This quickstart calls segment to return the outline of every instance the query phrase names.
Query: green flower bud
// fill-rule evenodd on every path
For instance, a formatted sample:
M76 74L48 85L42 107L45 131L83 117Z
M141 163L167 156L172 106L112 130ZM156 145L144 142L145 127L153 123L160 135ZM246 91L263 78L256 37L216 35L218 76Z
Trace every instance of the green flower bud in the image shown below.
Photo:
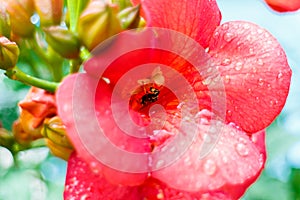
M11 29L9 21L9 16L3 3L2 5L1 3L0 8L0 35L4 36L8 38L10 38L10 35Z
M14 42L12 42L5 37L1 35L0 40L0 69L2 69L6 70L12 68L16 65L18 59L19 53L19 49L16 43Z
M73 151L73 147L69 141L69 140L66 135L66 129L64 125L59 117L55 116L55 117L49 119L49 118L44 121L44 125L42 130L42 134L46 139L47 145L50 149L50 150L54 155L66 160L67 160L70 155Z
M122 30L121 25L117 17L116 10L112 7L103 1L91 1L81 15L79 19L78 28L79 37L81 41L90 51L103 41L108 38L118 33Z
M75 34L68 30L58 26L53 26L48 28L44 28L44 31L46 35L46 40L51 47L58 53L63 57L66 58L73 59L78 57L79 56L80 48L80 43L78 38Z
M140 5L138 5L134 7L130 7L126 8L119 13L118 16L121 22L122 28L125 29L133 29L138 27L139 26L140 18Z
M10 23L12 32L17 35L23 37L30 37L33 35L34 31L35 28L30 19L33 13L33 7L30 0L6 0L6 9L9 15L10 19Z
M34 0L35 7L38 14L40 18L41 26L45 26L58 25L60 24L63 12L63 7L64 1L62 0Z

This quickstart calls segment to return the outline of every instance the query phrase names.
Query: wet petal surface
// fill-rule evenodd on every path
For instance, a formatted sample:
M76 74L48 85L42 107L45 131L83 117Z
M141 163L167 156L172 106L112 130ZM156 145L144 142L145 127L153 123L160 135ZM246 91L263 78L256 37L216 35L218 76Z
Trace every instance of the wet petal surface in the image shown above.
M237 21L226 23L216 29L214 36L210 43L209 52L212 57L215 66L219 69L225 85L227 102L227 121L235 123L247 132L256 132L268 126L280 112L285 102L289 90L291 74L291 70L288 65L285 53L280 45L274 37L270 35L267 31L251 23Z

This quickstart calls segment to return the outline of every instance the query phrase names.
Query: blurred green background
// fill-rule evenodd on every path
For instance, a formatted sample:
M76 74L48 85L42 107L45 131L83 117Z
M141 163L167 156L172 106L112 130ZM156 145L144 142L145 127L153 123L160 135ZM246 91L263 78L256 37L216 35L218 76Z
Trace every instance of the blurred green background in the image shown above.
M247 200L293 200L300 199L300 92L300 12L287 13L281 14L275 12L268 8L262 0L217 0L223 16L223 22L235 20L244 20L253 22L263 27L272 33L278 40L286 51L289 63L293 71L292 83L290 93L285 107L282 113L267 130L267 149L268 157L265 169L259 178L248 190L242 199ZM66 170L66 162L58 158L51 156L48 149L43 147L20 152L13 158L8 150L0 146L0 200L56 200L63 199L62 195ZM18 114L17 101L23 99L29 87L14 81L7 79L0 69L0 120L6 129L11 129L12 122L17 118Z

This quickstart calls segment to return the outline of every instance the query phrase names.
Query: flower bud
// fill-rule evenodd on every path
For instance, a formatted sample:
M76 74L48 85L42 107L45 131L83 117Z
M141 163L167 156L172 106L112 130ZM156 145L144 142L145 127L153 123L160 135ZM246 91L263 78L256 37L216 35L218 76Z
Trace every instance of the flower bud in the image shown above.
M0 35L5 36L5 37L10 38L10 33L11 29L9 21L9 16L3 3L2 5L1 3L0 8Z
M123 10L118 14L118 18L120 19L121 23L123 29L133 29L138 27L140 20L140 5L138 5L134 7L130 7L126 8Z
M35 128L30 130L32 131L29 132L25 131L20 120L16 120L18 121L15 121L12 127L12 131L15 139L19 144L28 146L33 140L43 137L42 136L40 132L41 132L41 127ZM23 114L23 120L26 119ZM26 122L25 126L27 124ZM28 129L29 128L25 129L28 130ZM23 123L24 125L24 120ZM29 121L28 124L30 123Z
M112 0L112 3L117 4L119 6L120 10L122 10L128 7L131 7L132 5L131 1L129 0Z
M78 37L77 37L70 31L61 27L57 26L51 26L53 27L45 28L44 31L46 35L46 40L51 47L58 53L63 57L66 58L73 59L78 57L79 56L80 48L80 43Z
M35 7L40 19L41 26L47 26L56 25L60 24L63 12L63 7L64 1L62 0L34 0Z
M54 117L45 119L42 131L42 135L47 138L51 140L54 143L60 146L61 146L69 148L73 148L67 137L66 132L66 128L59 117L57 116Z
M70 155L73 151L73 148L67 137L66 133L66 129L64 125L59 117L55 116L55 117L49 119L49 118L44 121L44 125L42 130L42 134L46 139L47 145L50 149L50 150L54 155L66 160L68 159Z
M108 38L120 32L121 30L121 26L119 21L117 17L116 11L114 8L103 1L91 1L81 15L79 19L78 28L79 37L82 43L90 50L94 48L103 41Z
M30 37L33 35L34 31L35 28L30 19L33 13L33 8L31 0L6 0L6 9L9 14L10 20L11 29L13 33L22 37Z
M0 69L6 70L12 68L16 65L18 59L19 53L19 49L16 43L14 42L12 42L5 37L3 36L1 37L0 35Z

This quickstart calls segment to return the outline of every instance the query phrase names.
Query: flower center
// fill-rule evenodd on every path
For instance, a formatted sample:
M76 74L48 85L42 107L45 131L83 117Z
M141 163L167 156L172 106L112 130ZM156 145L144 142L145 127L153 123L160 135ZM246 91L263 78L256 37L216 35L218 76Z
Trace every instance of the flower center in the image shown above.
M133 93L133 94L130 99L129 104L131 110L138 112L142 112L146 111L147 112L149 108L149 104L150 105L158 100L160 92L160 87L154 83L150 83L138 87Z

